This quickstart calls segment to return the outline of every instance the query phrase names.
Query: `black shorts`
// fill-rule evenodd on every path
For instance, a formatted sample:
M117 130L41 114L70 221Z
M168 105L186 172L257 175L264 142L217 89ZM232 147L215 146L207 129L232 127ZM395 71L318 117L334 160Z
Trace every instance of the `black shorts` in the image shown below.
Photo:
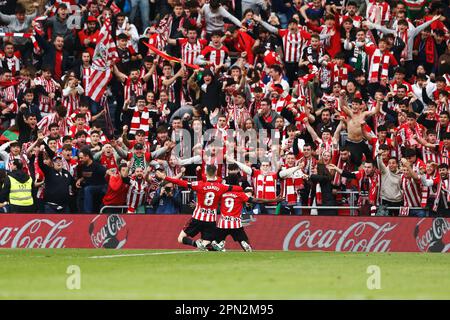
M201 235L201 239L211 241L215 239L216 235L216 230L217 230L215 222L210 222L202 221L192 218L186 223L186 224L183 230L189 237L195 237L199 232Z
M231 235L234 241L239 242L244 241L249 242L248 237L243 227L235 229L225 229L217 228L217 236L216 241L219 242L225 240L228 235Z

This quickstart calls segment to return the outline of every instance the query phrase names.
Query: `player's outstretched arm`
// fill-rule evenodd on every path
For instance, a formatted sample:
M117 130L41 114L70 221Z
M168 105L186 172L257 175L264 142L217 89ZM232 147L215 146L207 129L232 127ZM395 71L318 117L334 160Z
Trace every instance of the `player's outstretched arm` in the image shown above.
M157 179L160 180L165 180L169 182L173 183L181 187L188 188L192 187L191 186L191 183L187 181L170 177L167 177L166 174L158 170L157 170L155 174Z

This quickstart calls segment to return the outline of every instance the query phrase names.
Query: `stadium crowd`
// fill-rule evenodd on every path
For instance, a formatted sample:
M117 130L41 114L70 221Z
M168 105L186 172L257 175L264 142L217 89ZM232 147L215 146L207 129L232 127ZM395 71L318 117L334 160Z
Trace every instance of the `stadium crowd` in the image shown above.
M0 2L1 45L0 60L0 141L0 205L2 212L92 213L104 206L125 206L128 213L179 213L189 209L182 201L182 189L170 182L157 180L156 171L161 170L170 178L204 180L207 165L215 165L218 177L226 182L231 173L238 173L241 188L258 199L284 198L280 204L246 204L244 211L254 213L349 215L350 209L337 210L329 207L356 205L358 214L427 216L448 215L450 202L449 153L450 149L449 100L450 76L450 9L448 1L412 0L321 0L180 0L65 0L45 1L9 0ZM351 203L350 191L356 192L355 203ZM317 210L300 206L327 207Z

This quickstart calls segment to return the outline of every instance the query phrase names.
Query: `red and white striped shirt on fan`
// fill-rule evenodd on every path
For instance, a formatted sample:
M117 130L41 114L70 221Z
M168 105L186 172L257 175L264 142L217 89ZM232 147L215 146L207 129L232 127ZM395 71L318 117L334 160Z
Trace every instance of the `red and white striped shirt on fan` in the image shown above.
M219 201L224 193L231 191L242 191L241 186L230 186L214 181L200 181L188 182L184 180L176 179L170 177L166 177L165 180L186 188L190 186L192 190L197 192L197 203L192 216L194 219L207 222L215 222L216 218Z
M408 177L403 174L401 178L403 192L404 198L404 206L407 207L420 207L421 205L421 186L420 182L417 181L412 178Z
M212 46L208 45L201 52L201 54L209 64L214 66L215 67L220 66L218 65L224 64L229 55L229 53L228 49L224 46L222 46L218 49Z
M137 178L133 177L130 180L130 186L128 191L127 198L128 213L134 213L138 207L142 205L144 203L147 192L147 189L148 185L145 179L144 178L140 179L135 179Z
M39 100L40 111L46 113L50 113L52 110L55 104L55 99L51 99L48 95L52 93L55 94L57 89L57 85L56 81L51 78L50 79L46 79L42 76L34 79L34 82L36 86L42 86L47 94L39 94L38 98Z
M282 39L284 55L284 62L291 63L297 63L300 59L302 50L304 45L306 45L310 38L311 38L311 34L304 30L300 30L296 33L293 33L286 29L279 29L278 34Z
M255 194L257 198L266 199L272 199L276 198L276 193L277 173L273 172L265 175L259 170L253 169L252 175L253 179L253 183Z
M221 214L217 222L217 227L223 229L236 229L242 227L241 215L243 208L244 203L248 201L249 197L243 192L234 192L230 191L223 194L221 202L220 211Z
M194 64L195 59L199 56L204 46L208 44L206 39L197 39L195 43L190 43L187 38L179 38L178 40L177 38L177 43L181 48L181 55L182 59L185 63Z
M132 96L136 97L142 95L144 91L144 87L141 79L139 79L135 82L134 82L128 77L124 84L124 100L131 99Z

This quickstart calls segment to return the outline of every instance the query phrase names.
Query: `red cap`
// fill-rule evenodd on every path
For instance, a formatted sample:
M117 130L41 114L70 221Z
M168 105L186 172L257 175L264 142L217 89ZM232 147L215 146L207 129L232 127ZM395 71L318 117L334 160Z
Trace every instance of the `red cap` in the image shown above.
M88 17L87 22L97 22L97 19L93 16L92 15Z

